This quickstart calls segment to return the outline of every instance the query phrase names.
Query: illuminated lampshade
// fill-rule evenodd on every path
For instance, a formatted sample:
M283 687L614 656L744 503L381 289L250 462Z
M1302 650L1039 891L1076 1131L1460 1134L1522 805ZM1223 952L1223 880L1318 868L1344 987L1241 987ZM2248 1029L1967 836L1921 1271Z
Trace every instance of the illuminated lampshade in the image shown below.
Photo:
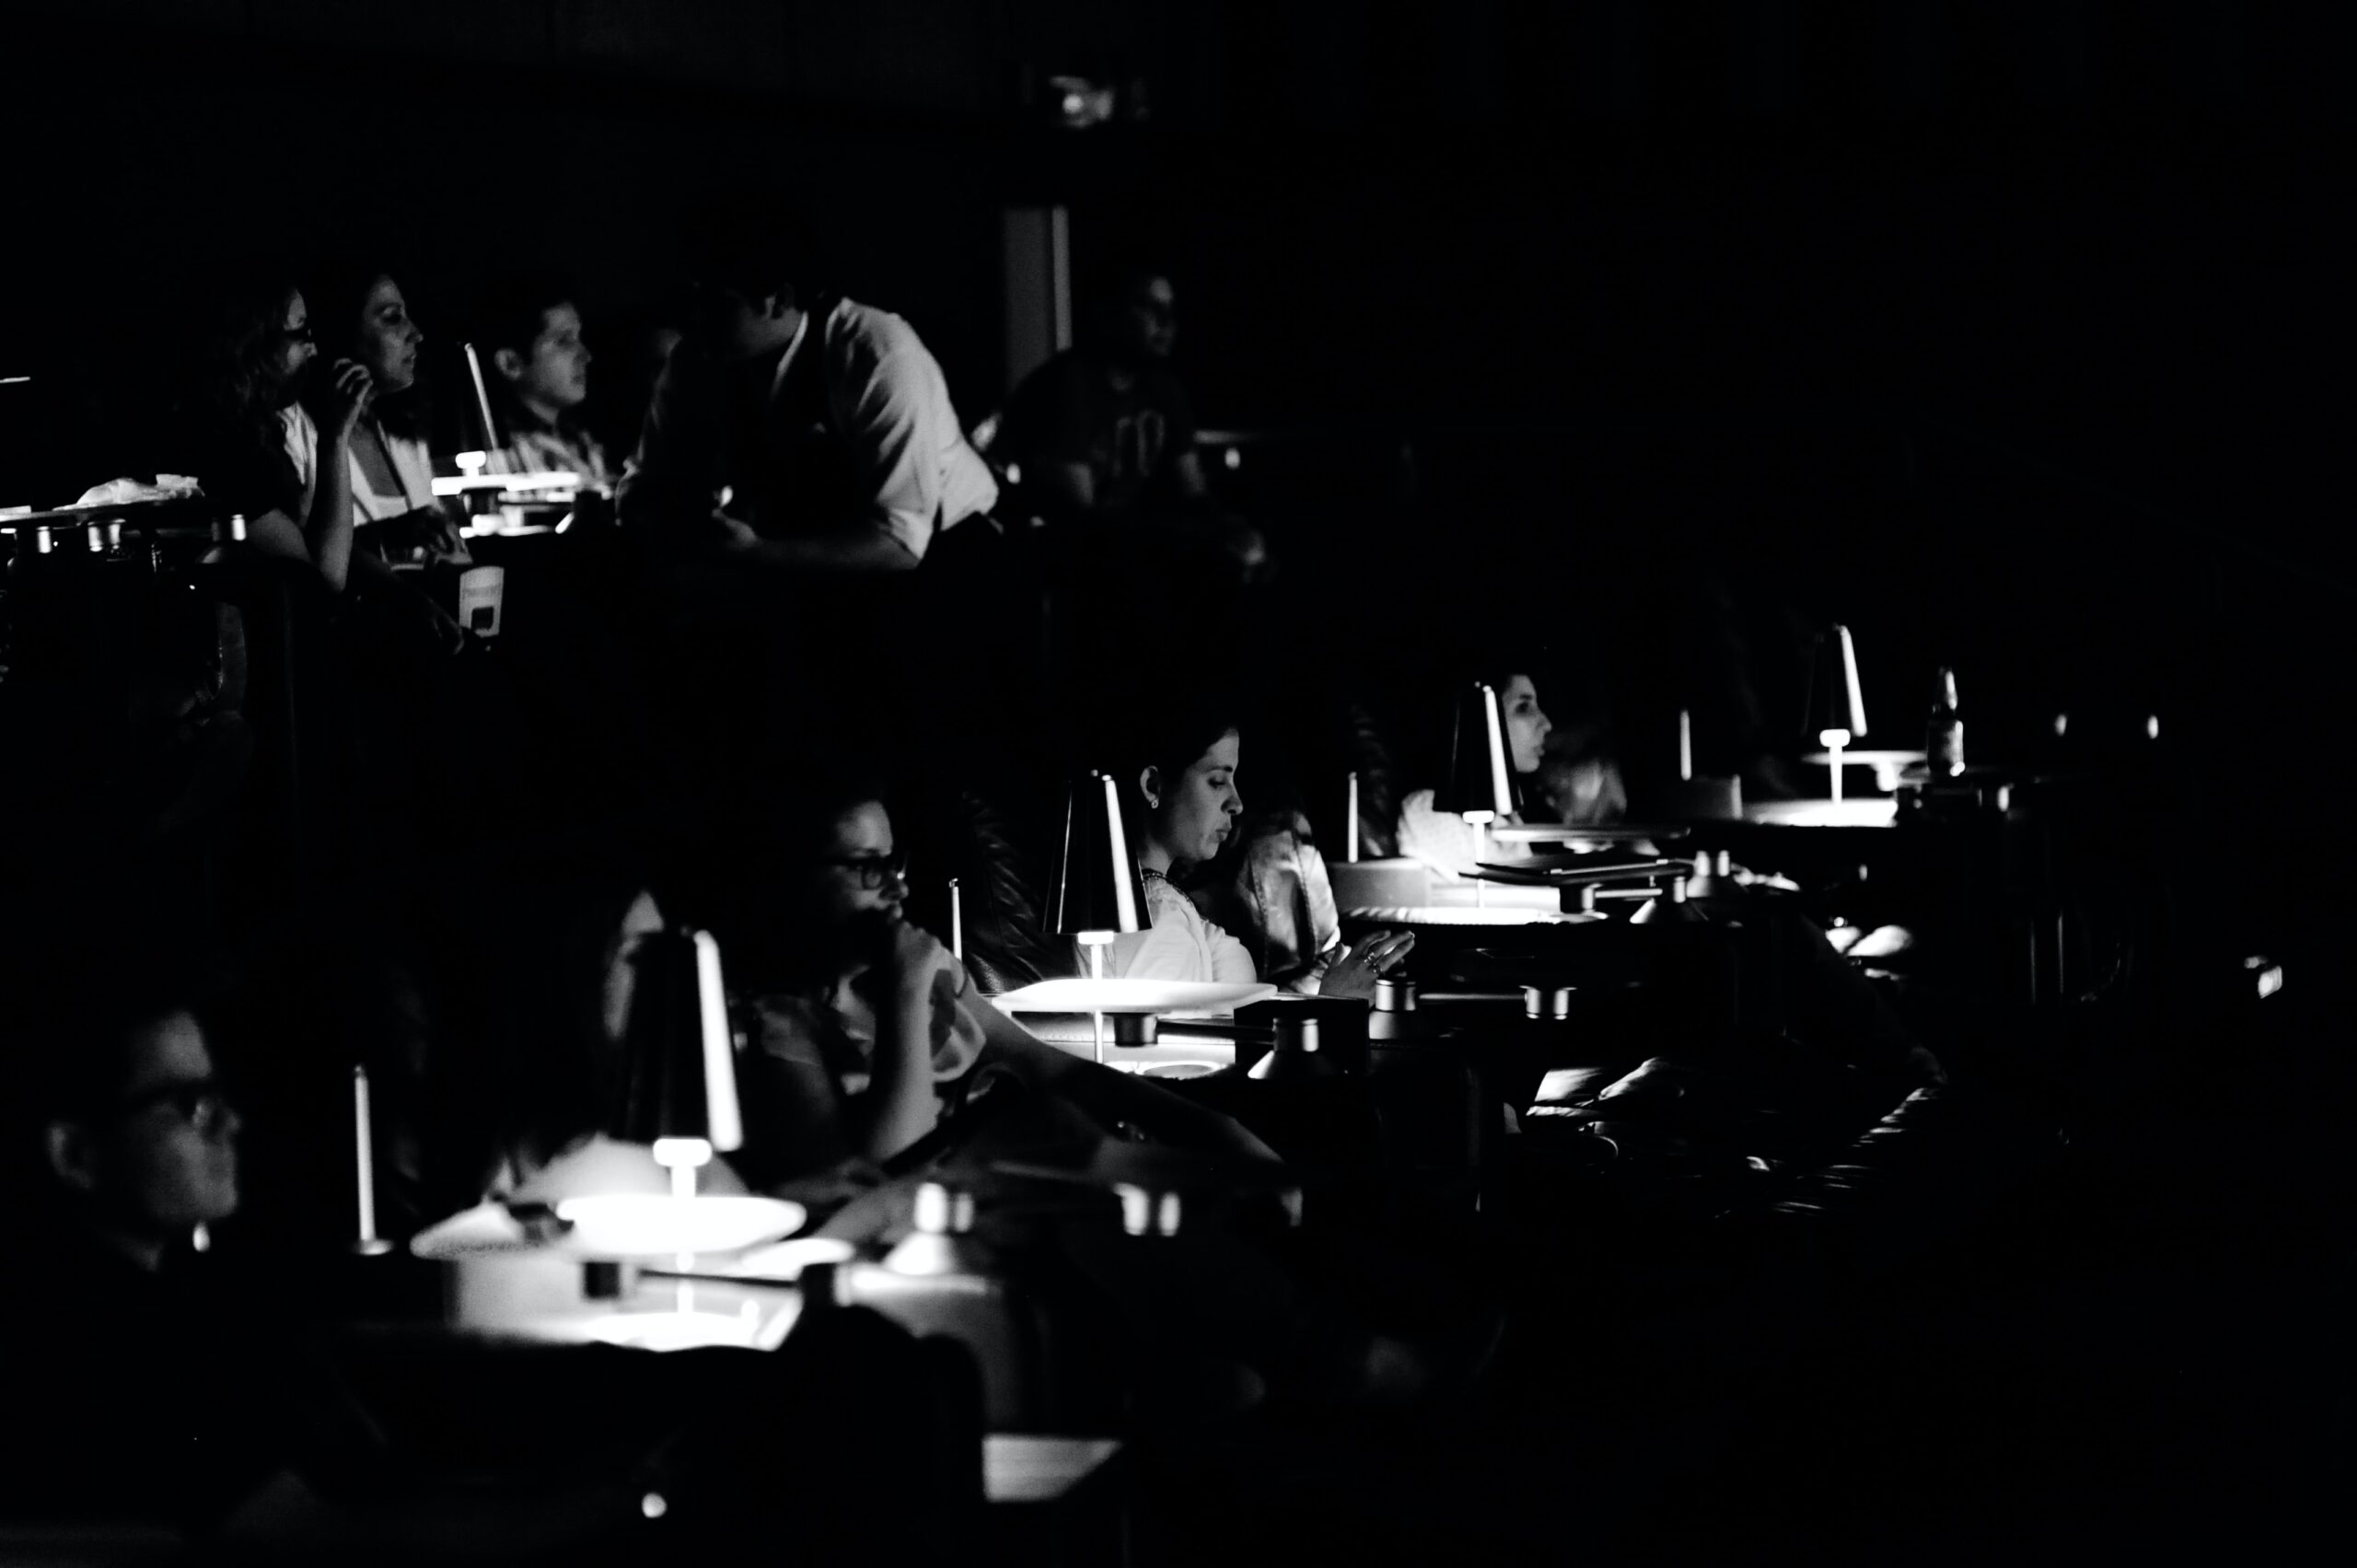
M1812 664L1805 739L1810 743L1830 747L1852 746L1868 733L1854 645L1848 628L1836 624L1818 639ZM1831 738L1832 732L1840 732L1840 738Z
M658 1161L671 1141L699 1141L713 1150L730 1152L743 1144L733 1051L717 943L702 930L679 929L647 936L634 959L635 981L623 1038L624 1071L621 1103L616 1107L611 1132L627 1141L656 1144Z
M1060 935L1099 938L1149 928L1142 879L1129 846L1116 782L1110 774L1094 771L1074 781L1068 792L1063 836L1058 865L1051 917L1053 933Z
M1518 784L1509 761L1502 713L1494 688L1484 682L1472 680L1460 689L1455 707L1448 765L1442 786L1435 790L1434 809L1483 822L1509 816L1518 809Z
M498 448L500 445L481 358L474 343L470 342L461 345L470 372L474 397L474 410L480 421L483 450L486 454Z

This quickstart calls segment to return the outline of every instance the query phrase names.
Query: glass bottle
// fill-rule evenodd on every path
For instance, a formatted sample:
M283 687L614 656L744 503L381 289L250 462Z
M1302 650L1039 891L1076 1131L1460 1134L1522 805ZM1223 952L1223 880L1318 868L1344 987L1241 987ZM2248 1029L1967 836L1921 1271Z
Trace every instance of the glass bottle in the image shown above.
M1933 702L1929 717L1925 748L1927 771L1933 779L1951 778L1965 771L1964 732L1955 676L1951 668L1943 665L1936 674Z

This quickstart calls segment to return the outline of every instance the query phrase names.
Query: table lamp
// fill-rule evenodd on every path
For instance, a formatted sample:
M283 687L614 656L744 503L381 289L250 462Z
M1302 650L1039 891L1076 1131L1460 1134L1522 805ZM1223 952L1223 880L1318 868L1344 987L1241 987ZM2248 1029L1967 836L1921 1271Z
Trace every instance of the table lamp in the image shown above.
M1846 626L1835 624L1819 639L1812 660L1806 728L1829 754L1830 798L1838 802L1842 798L1843 749L1866 735L1866 722L1853 641Z
M381 1256L391 1251L391 1244L378 1235L376 1215L373 1142L373 1121L369 1080L366 1066L355 1063L352 1069L356 1213L356 1235L350 1250L361 1256Z
M742 1132L734 1067L734 1042L727 1017L718 945L708 932L679 928L647 936L634 959L636 981L623 1037L624 1085L613 1132L619 1138L651 1144L656 1161L671 1171L674 1196L693 1197L696 1169L719 1153L740 1147Z
M1143 882L1129 846L1115 778L1099 770L1073 782L1067 795L1064 829L1056 877L1051 929L1057 935L1074 937L1087 953L1091 980L1103 980L1103 949L1119 935L1149 929ZM1092 1011L1096 1060L1102 1064L1104 1014Z
M1476 679L1460 688L1454 711L1448 764L1442 786L1435 791L1434 809L1462 817L1475 830L1475 864L1485 861L1487 824L1515 813L1518 806L1517 784L1508 759L1502 714L1494 687ZM1482 882L1476 880L1476 905L1483 901Z
M480 419L483 443L482 450L485 456L499 449L500 444L481 357L475 344L470 341L461 345L469 369L473 394L474 411Z

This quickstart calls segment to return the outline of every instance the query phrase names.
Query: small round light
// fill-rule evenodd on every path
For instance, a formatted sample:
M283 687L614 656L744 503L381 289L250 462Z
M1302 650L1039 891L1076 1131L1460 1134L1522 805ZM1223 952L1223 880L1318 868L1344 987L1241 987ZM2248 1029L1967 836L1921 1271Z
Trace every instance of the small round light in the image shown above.
M663 1518L669 1509L667 1499L658 1493L650 1492L642 1498L640 1506L643 1516L650 1520Z

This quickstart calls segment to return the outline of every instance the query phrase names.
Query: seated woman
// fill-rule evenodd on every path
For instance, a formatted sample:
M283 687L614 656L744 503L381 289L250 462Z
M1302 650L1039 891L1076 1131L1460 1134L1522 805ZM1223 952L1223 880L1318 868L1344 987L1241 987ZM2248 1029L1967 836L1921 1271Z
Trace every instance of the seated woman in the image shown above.
M1244 807L1236 784L1241 758L1237 726L1208 705L1183 699L1155 705L1120 745L1115 774L1122 794L1131 846L1145 887L1150 931L1123 935L1111 943L1105 970L1109 976L1248 984L1260 977L1244 943L1205 918L1179 885L1192 869L1212 861L1234 834ZM1310 969L1289 983L1295 989L1331 996L1371 997L1376 980L1404 958L1413 944L1413 934L1376 933L1345 948L1336 929L1329 933Z
M1550 746L1556 726L1542 708L1531 676L1516 669L1486 679L1497 692L1511 767L1537 802L1536 816L1573 824L1593 825L1615 821L1627 808L1617 764L1592 740L1593 726L1583 726L1581 738L1587 742L1575 748ZM1457 878L1472 872L1477 859L1476 830L1459 817L1435 810L1434 789L1411 791L1401 800L1398 833L1399 854L1422 862L1436 876ZM1491 841L1480 852L1494 861L1519 858L1530 853L1525 846ZM1519 822L1526 818L1519 812L1506 820Z
M194 447L181 461L200 480L210 500L246 517L248 539L257 552L315 564L331 589L342 590L348 569L354 526L346 463L331 464L328 483L309 483L288 452L289 420L304 421L313 447L346 454L355 426L373 401L375 386L365 366L346 362L329 376L317 365L318 346L306 296L284 279L257 278L221 301L208 335L193 407L186 409L182 430ZM319 411L316 415L300 408L307 394Z
M578 474L584 488L610 483L604 450L579 421L592 354L583 340L582 320L569 287L558 279L541 276L517 276L499 281L485 301L477 348L487 357L482 366L499 422L495 446L488 454L490 471L504 473L569 471Z
M740 1005L749 1046L739 1067L747 1144L735 1163L755 1186L772 1185L855 1160L883 1162L907 1150L951 1111L992 1093L1028 1091L1050 1118L1082 1138L1126 1129L1164 1144L1271 1161L1274 1155L1238 1125L1137 1078L1088 1063L1040 1041L980 997L963 964L903 913L908 889L888 813L874 787L853 779L820 782L782 813L771 806L759 827L758 875L746 877L742 844L725 877L708 878L703 898Z
M323 273L305 289L319 354L331 366L327 381L340 389L354 381L354 366L365 379L366 395L352 414L297 402L282 412L284 446L305 495L307 509L339 493L348 498L353 533L347 560L364 586L391 578L391 563L418 558L470 564L453 514L433 494L434 463L424 433L426 424L415 383L424 334L409 315L405 298L395 280L376 266L362 266ZM314 553L331 587L343 589L345 575L330 555Z
M704 891L737 991L748 1043L738 1068L746 1141L733 1162L755 1185L824 1197L813 1179L905 1154L948 1115L1000 1103L1007 1109L955 1151L971 1156L981 1144L1009 1152L1123 1136L1171 1148L1274 1164L1278 1156L1237 1123L1155 1086L1046 1045L978 996L963 965L902 913L908 888L888 811L871 786L838 779L817 784L789 811L766 818L761 878L728 888ZM1301 1397L1355 1407L1411 1402L1474 1372L1496 1340L1492 1317L1432 1342L1369 1330L1328 1268L1293 1244L1267 1247L1212 1225L1194 1225L1166 1244L1140 1249L1115 1226L1062 1227L1062 1256L1145 1330L1135 1342L1141 1379L1166 1376L1173 1342L1202 1342Z

